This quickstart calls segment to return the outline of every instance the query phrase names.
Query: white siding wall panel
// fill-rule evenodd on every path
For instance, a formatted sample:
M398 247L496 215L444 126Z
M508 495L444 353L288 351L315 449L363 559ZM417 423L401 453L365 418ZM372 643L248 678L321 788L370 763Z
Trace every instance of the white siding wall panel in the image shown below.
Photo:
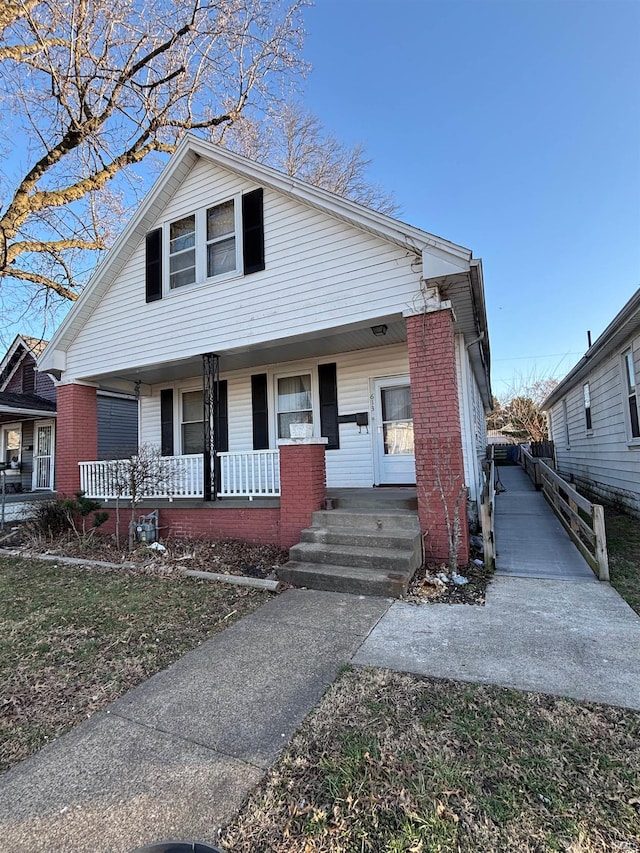
M566 443L562 400L555 404L551 411L552 437L555 443L559 473L567 479L573 478L578 485L592 490L595 496L606 501L619 501L636 514L640 515L640 446L629 444L626 419L627 400L620 354L622 347L565 394L567 407L570 442ZM583 384L588 381L590 388L592 424L592 432L587 434L583 403ZM639 343L636 338L634 354Z
M416 256L269 189L264 194L266 270L252 275L199 285L173 292L157 302L146 304L144 290L144 240L81 331L69 352L65 380L95 375L106 368L111 371L188 357L206 351L218 351L256 344L297 334L322 331L349 322L356 322L400 312L411 304L419 293L419 271L412 267ZM199 162L180 187L162 217L166 222L256 186Z
M308 370L317 371L317 364L333 361L337 363L338 410L341 415L364 411L369 412L370 424L361 430L353 423L340 425L340 449L327 451L327 481L331 487L372 487L374 479L372 443L376 434L372 408L370 378L409 374L407 347L404 343L387 347L342 354L320 360L285 363L254 371L244 370L221 375L221 379L227 379L228 397L229 446L230 451L247 451L252 449L251 376L252 372L268 372L271 389L274 377L281 373L302 372ZM162 386L153 386L152 395L141 399L141 441L160 445L160 393ZM179 401L181 391L199 387L200 377L172 385L174 389L174 439L179 443L180 427ZM272 404L270 410L271 430L271 445L275 446L275 412Z

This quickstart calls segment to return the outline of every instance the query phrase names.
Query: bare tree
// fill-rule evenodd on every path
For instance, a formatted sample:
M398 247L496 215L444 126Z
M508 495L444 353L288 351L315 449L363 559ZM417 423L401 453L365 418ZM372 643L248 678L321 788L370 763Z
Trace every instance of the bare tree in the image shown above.
M0 107L3 111L0 186L0 286L13 285L13 292L2 297L16 312L15 291L19 283L27 300L35 295L43 301L76 299L95 257L121 228L124 208L135 201L137 187L130 169L155 153L172 153L185 132L213 133L219 140L246 109L266 109L304 69L300 56L303 34L301 12L307 0L20 0L6 0L0 10Z
M318 117L307 111L298 102L290 102L276 111L272 110L259 122L245 115L225 131L225 145L250 158L268 164L285 173L389 215L395 214L398 208L392 196L377 185L370 182L366 173L371 161L365 157L364 145L347 146L324 128Z
M531 378L527 381L519 379L501 400L494 398L494 407L487 419L487 428L499 430L521 441L545 441L548 437L546 416L542 410L541 405L558 383L557 379L550 378L540 379Z

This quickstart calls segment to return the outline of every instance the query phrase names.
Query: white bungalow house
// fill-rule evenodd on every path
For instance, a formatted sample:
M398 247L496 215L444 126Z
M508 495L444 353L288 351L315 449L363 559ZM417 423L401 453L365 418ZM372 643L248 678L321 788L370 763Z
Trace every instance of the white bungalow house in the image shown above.
M558 470L561 475L604 501L619 504L632 514L640 517L640 374L640 289L638 289L585 354L542 404L549 420L549 434L554 442Z
M429 556L445 559L448 549L447 526L466 487L472 513L483 482L480 461L485 452L484 413L490 408L489 349L481 263L462 247L190 136L186 137L48 345L38 365L58 379L57 488L64 493L81 487L101 498L112 498L104 467L96 463L96 392L105 387L139 396L139 441L176 460L179 483L149 498L161 508L162 526L176 533L244 538L292 546L332 488L416 487L420 523ZM464 524L458 559L468 560L467 532Z

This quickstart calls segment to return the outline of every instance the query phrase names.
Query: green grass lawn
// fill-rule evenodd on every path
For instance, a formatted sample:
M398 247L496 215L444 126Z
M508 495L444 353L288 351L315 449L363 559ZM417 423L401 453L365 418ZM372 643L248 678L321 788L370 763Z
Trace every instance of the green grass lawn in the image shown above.
M610 508L605 508L607 543L610 571L611 584L638 614L640 614L640 520Z
M23 559L0 557L0 772L7 769L136 684L165 667L266 600L267 594L254 590L175 577L162 577L117 571L100 571Z
M382 670L353 669L345 671L297 733L291 745L221 840L227 853L416 853L568 851L578 853L640 850L640 712L493 687L436 680Z

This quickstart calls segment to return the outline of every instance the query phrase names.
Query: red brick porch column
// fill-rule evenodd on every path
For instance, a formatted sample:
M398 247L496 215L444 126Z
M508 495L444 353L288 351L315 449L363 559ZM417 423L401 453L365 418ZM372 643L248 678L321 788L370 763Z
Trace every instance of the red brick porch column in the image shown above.
M315 439L285 440L279 442L281 496L280 501L280 545L284 550L298 543L301 530L311 525L313 512L322 508L326 493L326 475L325 452L326 438L313 438Z
M428 534L424 539L426 560L446 562L449 556L449 542L446 517L448 509L449 520L453 525L457 503L460 522L460 543L457 557L459 566L469 561L469 535L467 517L466 493L462 494L465 484L456 364L453 314L450 308L406 318L415 445L416 473L419 518L422 531Z
M94 461L97 457L97 404L96 387L68 384L57 387L57 415L56 438L55 477L56 492L70 496L80 488L79 461Z

